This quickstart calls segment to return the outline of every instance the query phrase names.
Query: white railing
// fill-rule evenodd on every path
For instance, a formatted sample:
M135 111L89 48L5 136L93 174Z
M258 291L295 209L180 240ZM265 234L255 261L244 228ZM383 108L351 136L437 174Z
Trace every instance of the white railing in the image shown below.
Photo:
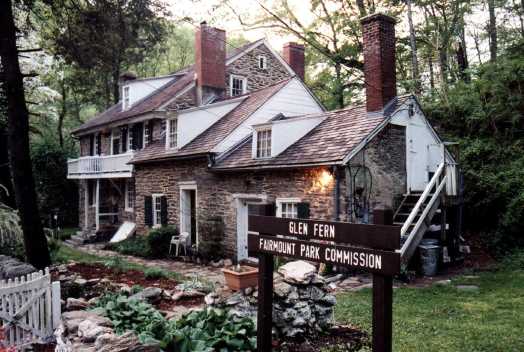
M44 272L38 272L0 282L0 318L4 335L4 339L0 343L7 347L12 347L17 351L21 351L35 342L41 342L53 336L53 331L59 326L61 318L60 285L58 281L52 283L48 267Z
M73 178L84 175L84 176L104 174L113 174L126 173L124 174L132 173L134 166L127 163L132 159L133 155L132 153L124 153L126 154L121 154L106 156L91 156L81 157L77 159L72 159L68 160L68 177Z
M411 246L416 237L428 214L447 184L446 163L444 162L440 164L440 165L415 205L401 229L401 237L408 236L401 249L400 248L401 257L404 258L408 250ZM422 209L422 212L416 223L413 225L415 219ZM426 205L425 203L433 190L434 192ZM413 227L411 231L407 233L412 225Z

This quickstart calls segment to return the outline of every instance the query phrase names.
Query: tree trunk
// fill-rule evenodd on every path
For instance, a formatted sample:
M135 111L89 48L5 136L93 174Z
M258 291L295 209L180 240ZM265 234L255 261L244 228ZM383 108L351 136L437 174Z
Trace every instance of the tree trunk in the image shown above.
M417 54L416 39L415 31L413 23L412 16L411 0L406 0L407 6L407 12L409 28L410 40L411 51L412 71L412 79L414 83L415 94L420 96L421 90L421 85L419 71Z
M488 0L489 18L488 28L488 32L490 40L489 42L490 54L490 58L491 62L495 62L497 55L497 32L496 25L495 4L495 0Z
M14 196L12 188L11 176L9 170L9 155L8 151L9 151L7 139L7 132L3 123L4 122L0 122L0 185L4 186L5 190L0 187L0 201L9 206L13 208L15 207L15 203ZM7 193L4 191L7 190Z
M113 101L115 104L119 102L120 96L120 86L119 82L120 74L120 69L118 66L113 68L113 72L112 76L113 82L112 80L113 96Z
M447 47L440 47L439 50L439 60L441 77L441 81L442 87L445 91L447 90L448 82L448 58Z
M428 57L428 62L430 78L430 86L431 90L434 90L435 86L434 70L433 65L433 59L431 54L429 54Z
M67 89L64 80L63 80L59 83L61 83L61 96L62 94L61 109L58 118L57 128L57 132L59 137L59 143L62 148L64 143L63 130L63 124L67 111L67 106L66 102L67 96Z
M12 9L11 0L2 0L0 4L0 54L4 71L5 79L4 85L7 98L9 158L17 207L21 218L21 225L24 235L24 242L27 260L39 270L51 264L50 257L46 239L39 214L32 170L29 145L29 115L26 104L23 80L18 59L18 49L16 45L16 31Z

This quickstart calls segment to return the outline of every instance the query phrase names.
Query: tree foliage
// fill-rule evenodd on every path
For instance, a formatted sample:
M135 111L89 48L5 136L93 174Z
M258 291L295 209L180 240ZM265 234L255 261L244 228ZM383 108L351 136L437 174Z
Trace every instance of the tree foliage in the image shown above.
M49 11L42 26L43 31L55 54L64 59L66 63L76 65L88 77L97 71L100 75L93 75L94 81L94 87L100 95L104 97L106 106L119 100L119 88L118 81L121 74L132 65L140 63L146 56L147 52L163 39L165 32L161 15L166 14L164 2L157 0L128 0L124 1L110 0L82 1L68 0L50 1L48 7L42 7L43 12Z
M466 213L466 222L469 229L484 233L487 243L498 251L504 251L516 245L524 245L524 237L522 233L522 225L524 218L524 40L509 48L505 55L498 57L496 62L484 64L472 71L472 81L468 83L461 82L452 87L446 95L435 95L425 99L425 108L430 117L450 139L454 139L460 142L460 160L465 179Z

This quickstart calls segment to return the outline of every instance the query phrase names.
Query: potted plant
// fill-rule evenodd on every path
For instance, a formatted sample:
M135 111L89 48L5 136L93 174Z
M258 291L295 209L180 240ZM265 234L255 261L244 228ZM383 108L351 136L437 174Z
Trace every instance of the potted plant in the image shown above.
M258 282L258 268L242 265L238 265L227 268L223 268L222 271L224 275L227 286L231 289L237 291L249 287L253 287L257 286Z

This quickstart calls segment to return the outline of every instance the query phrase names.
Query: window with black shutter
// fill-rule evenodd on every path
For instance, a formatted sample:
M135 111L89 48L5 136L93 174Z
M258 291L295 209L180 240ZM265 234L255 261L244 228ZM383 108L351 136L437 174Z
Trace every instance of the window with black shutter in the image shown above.
M144 217L145 225L151 227L153 226L153 213L152 200L152 196L145 196L144 207Z

